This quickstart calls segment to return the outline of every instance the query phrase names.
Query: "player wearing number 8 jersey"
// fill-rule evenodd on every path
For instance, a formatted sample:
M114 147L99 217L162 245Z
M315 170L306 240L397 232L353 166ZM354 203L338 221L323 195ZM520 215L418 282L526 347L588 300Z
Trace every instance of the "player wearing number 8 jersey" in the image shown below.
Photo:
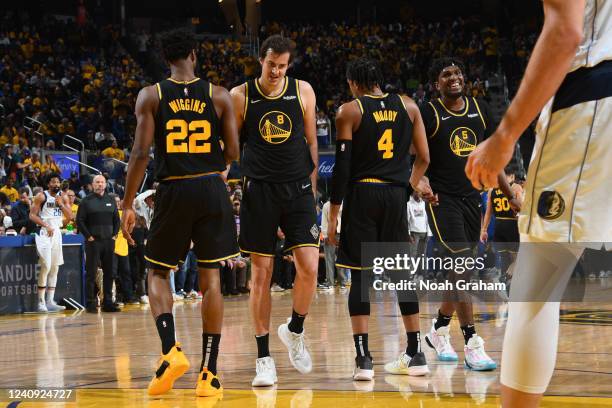
M134 145L130 158L124 202L123 232L128 241L132 241L130 234L135 222L133 201L147 165L150 146L155 143L156 178L159 182L155 202L155 210L147 243L145 257L149 263L148 284L150 305L162 343L162 354L157 371L149 386L149 395L159 395L171 389L175 380L188 370L190 364L175 339L172 309L173 300L169 283L169 270L177 267L179 260L184 259L193 241L199 268L199 281L202 292L203 354L196 391L197 396L213 396L222 392L216 368L223 314L223 301L220 289L219 262L238 255L237 240L232 208L221 174L229 163L238 157L238 138L231 99L227 90L195 77L196 56L195 49L197 44L193 33L183 28L162 34L161 39L164 56L170 65L171 77L141 90L136 103L137 126Z
M271 308L270 287L278 229L282 230L286 238L283 251L291 251L295 261L296 275L293 292L293 310L291 320L278 328L279 337L288 348L291 363L301 374L312 371L312 361L305 343L303 325L315 292L318 267L319 229L316 218L315 199L318 155L316 136L316 97L313 89L307 82L285 76L293 57L295 45L290 39L274 34L262 43L259 59L262 68L260 77L231 89L237 124L242 133L244 143L241 166L244 179L243 198L240 213L241 228L239 241L241 251L250 254L252 275L249 301L255 328L258 355L253 386L272 386L277 380L275 365L269 350L269 331Z

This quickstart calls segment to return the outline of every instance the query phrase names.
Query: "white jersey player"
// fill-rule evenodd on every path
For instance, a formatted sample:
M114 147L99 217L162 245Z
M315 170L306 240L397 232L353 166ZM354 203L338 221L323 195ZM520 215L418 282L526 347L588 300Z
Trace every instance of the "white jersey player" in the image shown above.
M41 268L38 278L38 312L55 312L65 310L64 306L57 305L54 299L55 289L59 267L64 264L61 231L64 216L69 222L73 217L70 204L67 196L62 196L60 190L60 175L53 174L48 177L48 190L37 194L34 198L30 213L30 219L41 227L40 232L36 235L35 240Z
M510 299L527 301L511 303L502 356L502 407L536 408L551 379L555 363L558 338L560 297L584 247L591 246L598 248L612 236L612 214L609 210L612 194L609 185L612 174L612 120L612 0L544 0L545 22L518 92L494 135L476 148L469 160L465 171L475 187L494 186L497 174L509 161L517 139L541 110L536 142L525 188L526 197L519 220L521 242Z

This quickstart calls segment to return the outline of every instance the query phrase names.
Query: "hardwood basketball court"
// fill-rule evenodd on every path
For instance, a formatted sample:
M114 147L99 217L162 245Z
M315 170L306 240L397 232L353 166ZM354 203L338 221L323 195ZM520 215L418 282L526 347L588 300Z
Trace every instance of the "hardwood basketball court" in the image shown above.
M172 392L159 398L147 397L146 388L159 358L160 344L148 306L127 306L122 313L108 314L67 313L61 314L3 316L0 320L0 343L2 347L0 389L62 387L76 390L77 403L59 403L21 402L20 407L68 406L97 407L337 407L500 407L499 390L499 369L492 372L475 372L464 369L462 362L452 364L435 362L433 352L424 345L431 373L428 377L393 376L384 373L383 364L397 357L405 345L405 336L398 308L392 300L372 304L372 318L370 322L370 349L374 358L376 377L373 383L353 382L354 349L347 309L347 293L337 290L333 293L318 292L305 326L314 365L312 373L302 376L290 365L286 350L276 335L276 329L291 313L291 291L273 294L271 353L276 363L279 379L278 387L252 390L250 384L254 374L256 351L246 296L230 297L225 300L225 317L219 361L219 368L225 391L222 400L195 397L194 388L201 355L201 339L200 302L176 302L175 307L176 333L191 363L191 370L177 382ZM612 307L602 304L564 304L556 370L542 407L612 407L612 364L610 341L612 334ZM498 305L477 305L477 330L485 340L487 352L499 363L505 323L498 313ZM428 331L437 304L421 304L421 332ZM451 330L453 344L461 359L463 350L459 326L454 318Z

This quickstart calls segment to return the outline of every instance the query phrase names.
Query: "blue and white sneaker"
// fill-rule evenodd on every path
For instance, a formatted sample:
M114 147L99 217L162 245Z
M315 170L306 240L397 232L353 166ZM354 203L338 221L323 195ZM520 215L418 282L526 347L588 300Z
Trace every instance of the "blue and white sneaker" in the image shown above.
M474 334L469 340L467 345L464 346L465 359L464 360L465 367L475 371L488 371L497 369L497 364L487 355L484 349L484 340L478 335Z
M443 326L435 330L436 318L432 319L432 326L429 333L425 337L426 343L435 350L439 361L453 362L458 361L458 357L450 342L449 326Z

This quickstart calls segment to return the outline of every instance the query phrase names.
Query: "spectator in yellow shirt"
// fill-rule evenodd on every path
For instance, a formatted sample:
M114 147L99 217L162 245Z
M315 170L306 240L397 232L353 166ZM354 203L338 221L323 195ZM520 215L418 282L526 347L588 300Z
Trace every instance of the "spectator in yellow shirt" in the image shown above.
M1 189L0 187L0 192L5 193L8 198L11 202L16 202L19 198L19 194L17 190L13 187L14 179L12 178L7 178L5 186L4 185Z
M41 172L44 173L48 171L48 170L53 173L61 173L61 171L59 167L52 156L50 155L46 155L45 158L45 162L46 162L42 167L42 168Z
M113 140L112 145L102 151L102 155L109 158L113 158L118 160L125 161L125 154L122 150L118 148L117 140Z

